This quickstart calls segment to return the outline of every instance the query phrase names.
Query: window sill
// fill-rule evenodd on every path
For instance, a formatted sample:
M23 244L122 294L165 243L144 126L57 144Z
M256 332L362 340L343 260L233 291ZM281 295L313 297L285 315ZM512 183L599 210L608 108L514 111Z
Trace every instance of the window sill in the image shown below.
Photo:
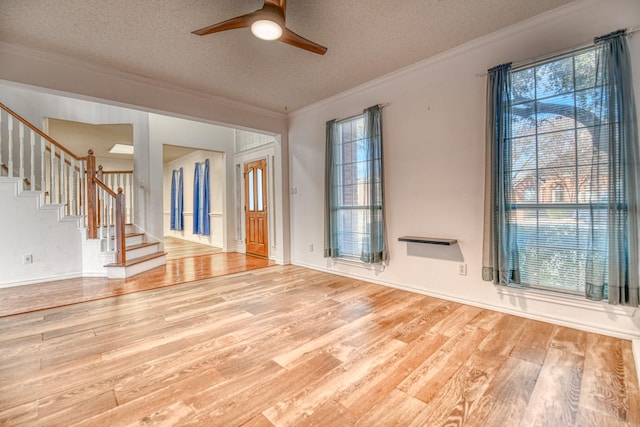
M328 261L328 267L332 267L336 265L342 265L359 268L371 271L381 272L385 270L385 265L381 263L379 264L371 264L363 262L355 258L330 258L330 261Z
M550 290L513 286L504 286L496 285L495 287L498 295L502 296L523 298L525 300L532 300L544 302L549 302L561 305L610 313L623 316L633 316L636 311L635 307L624 306L620 305L612 305L605 301L596 301L587 299L581 296L556 292Z

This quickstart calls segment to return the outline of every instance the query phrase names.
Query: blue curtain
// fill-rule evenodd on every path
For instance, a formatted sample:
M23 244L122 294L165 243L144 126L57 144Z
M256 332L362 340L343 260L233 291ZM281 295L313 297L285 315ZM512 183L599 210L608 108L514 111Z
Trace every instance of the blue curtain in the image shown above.
M184 201L183 190L183 169L182 167L178 170L173 170L172 174L171 197L171 207L170 230L183 231L184 221L183 205Z
M593 150L595 168L600 168L594 173L607 178L592 181L591 195L602 193L602 185L606 186L606 214L601 207L602 200L591 200L591 229L587 256L586 289L587 298L597 300L608 299L609 303L635 306L639 305L638 203L640 199L639 189L640 181L637 121L629 53L625 29L595 39L597 54L596 86L599 87L596 112L598 118L594 132L597 149ZM606 224L605 230L597 224Z
M194 177L194 195L193 200L194 204L193 213L193 234L210 235L210 220L209 216L210 208L209 168L209 160L207 159L204 164L198 163L195 164Z
M365 110L364 115L365 146L364 151L365 178L367 182L367 189L364 195L364 203L367 208L365 214L365 223L369 231L363 239L363 247L361 257L362 261L370 264L388 262L388 247L387 242L384 209L383 149L382 144L382 106L376 105Z
M495 284L506 285L513 283L520 283L517 240L517 228L514 221L510 220L511 212L508 205L511 199L511 120L511 79L510 75L511 63L498 66L488 70L487 91L486 144L485 203L482 276L484 281L491 281Z

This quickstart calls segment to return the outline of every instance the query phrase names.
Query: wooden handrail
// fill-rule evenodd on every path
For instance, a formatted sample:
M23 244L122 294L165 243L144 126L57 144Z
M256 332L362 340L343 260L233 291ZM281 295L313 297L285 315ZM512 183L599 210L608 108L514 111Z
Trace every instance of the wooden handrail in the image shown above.
M133 174L133 170L118 170L110 171L102 170L102 173L105 174Z
M79 161L86 159L77 155L66 148L49 136L33 125L25 119L2 103L0 103L0 108L6 111L25 125L40 136L48 141L72 157Z
M97 177L94 176L94 182L100 187L113 197L116 198L117 194L111 189L102 181Z

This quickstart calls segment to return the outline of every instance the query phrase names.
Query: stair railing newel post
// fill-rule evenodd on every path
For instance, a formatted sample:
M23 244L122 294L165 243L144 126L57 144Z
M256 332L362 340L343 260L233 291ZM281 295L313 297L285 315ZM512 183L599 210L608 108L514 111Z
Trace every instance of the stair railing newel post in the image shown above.
M95 179L96 173L95 157L93 151L89 150L88 152L86 165L87 187L87 230L89 239L97 239L97 196Z
M119 187L117 192L116 201L116 242L117 246L116 251L116 262L122 265L126 265L126 252L125 229L125 195L121 186Z

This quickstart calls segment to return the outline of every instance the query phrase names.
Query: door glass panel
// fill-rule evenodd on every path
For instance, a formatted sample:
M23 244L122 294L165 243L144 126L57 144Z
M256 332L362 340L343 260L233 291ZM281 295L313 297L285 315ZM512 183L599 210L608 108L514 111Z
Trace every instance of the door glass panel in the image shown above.
M251 169L248 174L248 185L249 191L248 189L249 207L249 211L253 211L255 210L254 201L254 174L253 169Z
M259 211L263 211L263 194L262 169L257 167L256 171L257 181L256 179L257 203L257 210Z

